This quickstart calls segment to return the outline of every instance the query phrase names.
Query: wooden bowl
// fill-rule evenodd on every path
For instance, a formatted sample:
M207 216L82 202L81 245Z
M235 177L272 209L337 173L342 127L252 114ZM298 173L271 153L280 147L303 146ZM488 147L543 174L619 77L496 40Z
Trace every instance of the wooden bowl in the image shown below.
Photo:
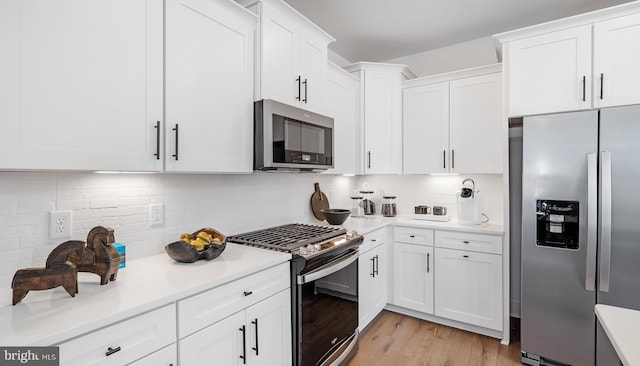
M178 262L191 263L201 259L211 260L219 256L226 249L226 236L214 229L210 228L203 228L191 234L192 239L196 238L199 232L204 231L210 234L214 238L219 238L221 243L213 243L208 246L206 246L204 250L198 251L191 245L181 240L171 243L165 246L165 250L170 257Z
M351 210L347 209L322 209L321 211L324 215L327 222L332 225L341 225L348 217L351 214Z

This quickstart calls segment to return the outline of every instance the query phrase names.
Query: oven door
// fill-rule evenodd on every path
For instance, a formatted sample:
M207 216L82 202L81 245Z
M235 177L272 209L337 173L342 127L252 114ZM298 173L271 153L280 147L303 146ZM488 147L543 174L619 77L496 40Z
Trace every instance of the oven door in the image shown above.
M298 355L301 366L330 365L339 365L355 351L357 343L358 311L358 248L352 248L340 256L332 258L330 262L311 271L297 277L297 285L301 300L298 317L300 336L299 343L301 354Z

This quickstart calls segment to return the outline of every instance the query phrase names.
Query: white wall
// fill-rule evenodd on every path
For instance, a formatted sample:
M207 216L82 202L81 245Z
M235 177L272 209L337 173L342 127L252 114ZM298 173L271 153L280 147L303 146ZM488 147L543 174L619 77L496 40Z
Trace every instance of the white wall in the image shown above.
M334 208L350 208L352 191L366 182L376 192L374 198L379 213L383 189L397 195L398 214L402 215L413 213L413 206L420 204L445 204L453 215L456 213L454 193L466 176L427 176L389 175L348 177L331 175L298 173L258 173L243 175L139 174L112 174L45 172L0 172L0 288L9 288L14 272L21 268L44 266L47 256L53 248L67 239L49 239L49 212L53 210L73 210L72 239L84 241L89 230L98 225L114 228L116 241L126 245L128 260L164 252L165 245L179 238L180 233L191 232L203 227L212 227L228 235L289 223L316 223L310 208L310 198L314 190L313 182L318 182ZM481 192L483 210L495 224L502 221L502 181L499 175L472 176ZM152 203L164 203L164 225L152 227L148 223L148 206Z
M474 67L497 63L499 59L496 50L496 46L493 37L485 37L474 40L456 44L437 49L430 50L385 61L390 63L405 64L419 77L443 73Z

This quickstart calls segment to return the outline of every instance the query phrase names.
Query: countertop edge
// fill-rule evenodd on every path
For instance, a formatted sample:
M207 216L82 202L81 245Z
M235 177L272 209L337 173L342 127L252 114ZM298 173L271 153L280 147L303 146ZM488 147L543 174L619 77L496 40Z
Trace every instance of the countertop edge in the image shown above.
M640 325L640 311L602 304L595 304L595 312L598 319L608 337L623 365L627 366L640 364L640 351L637 346L637 330Z

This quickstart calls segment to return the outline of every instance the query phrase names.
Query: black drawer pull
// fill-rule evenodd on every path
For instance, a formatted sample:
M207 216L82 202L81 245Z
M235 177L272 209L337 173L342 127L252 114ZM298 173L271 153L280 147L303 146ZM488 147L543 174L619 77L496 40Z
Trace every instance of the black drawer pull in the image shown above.
M115 353L120 351L121 349L121 347L111 348L113 347L108 347L107 352L106 351L105 356L109 356Z
M465 244L469 244L469 241L464 240L463 243Z
M469 256L467 255L463 255L463 258L469 258Z
M409 235L410 238L415 238L415 235Z
M252 291L245 291L243 292L244 296L248 296L252 294Z
M370 240L373 242L376 242L378 240L374 238Z

